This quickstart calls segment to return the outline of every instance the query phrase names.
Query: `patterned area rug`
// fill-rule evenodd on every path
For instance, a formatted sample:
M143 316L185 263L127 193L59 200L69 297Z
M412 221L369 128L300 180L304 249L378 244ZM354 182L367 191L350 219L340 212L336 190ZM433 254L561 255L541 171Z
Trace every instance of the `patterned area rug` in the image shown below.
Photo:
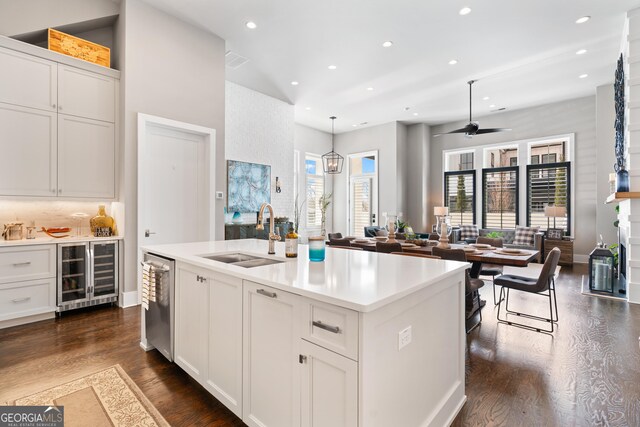
M69 382L8 402L9 405L47 405L64 406L65 427L80 426L93 426L97 427L120 426L170 426L166 421L119 365L115 365L108 368Z

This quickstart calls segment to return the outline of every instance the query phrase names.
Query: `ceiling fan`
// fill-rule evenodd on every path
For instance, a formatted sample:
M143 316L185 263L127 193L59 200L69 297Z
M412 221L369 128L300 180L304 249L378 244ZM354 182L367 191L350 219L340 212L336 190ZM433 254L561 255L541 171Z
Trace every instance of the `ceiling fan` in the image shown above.
M441 134L436 134L432 136L436 137L447 134L464 133L466 137L470 138L475 135L491 133L507 131L511 131L511 129L505 128L492 128L480 129L479 123L473 121L472 116L472 85L478 80L471 80L467 82L469 86L469 123L465 127Z

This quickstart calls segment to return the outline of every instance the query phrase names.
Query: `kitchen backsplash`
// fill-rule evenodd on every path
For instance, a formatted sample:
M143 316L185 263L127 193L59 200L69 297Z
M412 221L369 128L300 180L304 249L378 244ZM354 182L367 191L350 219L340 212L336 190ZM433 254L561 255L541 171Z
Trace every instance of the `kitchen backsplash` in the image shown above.
M0 225L17 221L24 222L25 227L31 225L32 220L39 231L41 227L72 227L75 234L78 223L81 227L81 235L88 235L90 231L89 224L89 219L97 214L99 204L105 204L107 213L115 218L120 236L124 234L124 225L122 221L124 210L121 203L113 202L88 202L66 201L14 201L0 200ZM88 216L80 222L80 223L70 216L75 213L86 213Z

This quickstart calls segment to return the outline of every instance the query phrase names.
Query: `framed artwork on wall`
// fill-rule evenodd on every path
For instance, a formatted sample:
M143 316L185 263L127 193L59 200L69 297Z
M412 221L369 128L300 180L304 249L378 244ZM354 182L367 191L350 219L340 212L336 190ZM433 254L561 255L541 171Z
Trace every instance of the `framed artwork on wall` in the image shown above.
M258 212L262 203L271 203L271 166L267 165L228 160L227 163L227 208L228 212L238 212L243 213Z

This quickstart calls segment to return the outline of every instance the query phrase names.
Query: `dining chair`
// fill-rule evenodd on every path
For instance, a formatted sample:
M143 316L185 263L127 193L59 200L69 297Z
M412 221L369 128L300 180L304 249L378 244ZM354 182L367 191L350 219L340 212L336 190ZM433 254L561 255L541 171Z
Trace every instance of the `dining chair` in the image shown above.
M558 322L558 314L554 275L560 258L561 250L555 247L548 254L538 278L532 278L521 276L504 274L495 278L495 284L501 286L497 317L498 322L523 328L533 330L537 332L550 333L554 333L554 324ZM541 317L526 313L509 310L509 295L511 289L533 294L545 296L549 299L549 318ZM551 325L550 329L546 329L511 321L506 318L510 313L520 317L524 317L548 323ZM500 317L501 309L503 298L505 302L506 315L504 319ZM503 296L506 288L506 297Z
M441 259L440 257L432 255L415 253L407 252L392 252L392 254L397 255L407 256L423 258L436 259Z
M358 247L348 246L341 246L331 245L332 248L343 249L354 250L359 251L363 251L363 249Z
M376 252L381 253L386 253L390 254L394 252L402 252L402 246L400 243L396 242L391 243L385 242L376 242Z
M466 327L466 320L465 323L466 334L468 334L481 324L482 320L481 302L480 300L479 289L484 286L483 280L471 278L468 267L465 271L465 299L471 301L470 313L466 317L467 320L474 316L477 312L479 315L479 321L469 328ZM466 255L463 249L445 249L434 247L432 250L432 255L440 257L441 259L467 262ZM477 308L475 308L475 303L477 303Z
M342 239L343 237L342 233L338 232L336 233L328 233L328 237L329 241L337 239Z
M330 239L329 244L331 246L341 246L350 247L351 245L351 239L341 238L337 239Z
M491 264L487 264L483 263L479 275L492 276L493 293L494 305L498 304L496 297L496 290L495 277L503 274L503 267L500 265ZM487 244L497 248L503 248L503 238L492 238L481 236L477 238L476 244Z
M440 240L440 236L436 233L430 233L428 237L428 241L429 240L437 241Z

